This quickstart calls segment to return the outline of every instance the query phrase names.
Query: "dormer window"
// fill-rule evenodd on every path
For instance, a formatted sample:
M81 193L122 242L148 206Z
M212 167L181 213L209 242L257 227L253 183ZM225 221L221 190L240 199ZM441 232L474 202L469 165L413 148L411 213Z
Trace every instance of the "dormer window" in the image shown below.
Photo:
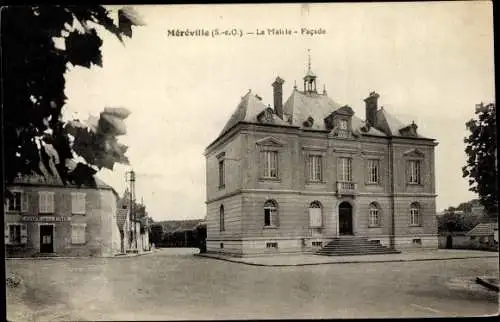
M344 119L340 119L342 120L339 120L339 129L342 130L346 130L344 131L348 130L348 121Z
M347 119L339 119L338 121L338 125L337 136L346 138L350 137L351 132L349 129L349 123Z

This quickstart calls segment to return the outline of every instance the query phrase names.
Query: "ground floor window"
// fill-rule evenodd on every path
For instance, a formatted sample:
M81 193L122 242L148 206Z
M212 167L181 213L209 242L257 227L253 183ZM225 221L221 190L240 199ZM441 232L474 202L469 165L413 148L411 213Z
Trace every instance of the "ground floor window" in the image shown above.
M369 226L372 227L378 227L380 224L379 220L380 220L379 212L379 208L377 204L375 203L371 203L369 207Z
M27 228L25 224L18 223L20 224L14 223L16 224L8 224L6 228L5 241L6 244L26 244L27 242Z
M9 239L10 243L21 243L21 225L15 224L13 225L9 225Z
M278 218L277 203L273 200L269 200L265 203L264 208L264 226L269 227L277 227L278 225Z
M85 244L86 242L86 224L72 224L72 244Z

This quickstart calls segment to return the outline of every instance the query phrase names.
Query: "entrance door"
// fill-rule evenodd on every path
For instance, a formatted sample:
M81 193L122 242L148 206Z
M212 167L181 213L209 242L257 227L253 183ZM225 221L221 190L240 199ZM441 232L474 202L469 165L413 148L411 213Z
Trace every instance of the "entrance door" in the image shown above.
M453 240L452 236L448 235L446 239L446 248L449 249L453 248Z
M40 225L40 252L43 253L52 253L54 252L53 243L53 226L49 225Z
M352 206L347 202L342 202L339 206L339 234L342 235L353 235L352 213Z

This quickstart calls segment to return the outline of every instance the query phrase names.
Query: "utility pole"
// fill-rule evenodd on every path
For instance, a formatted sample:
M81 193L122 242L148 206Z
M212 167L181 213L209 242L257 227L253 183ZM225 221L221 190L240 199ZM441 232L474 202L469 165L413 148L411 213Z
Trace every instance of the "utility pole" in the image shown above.
M132 232L133 236L133 244L134 250L137 250L137 232L136 225L135 192L135 174L134 170L131 170L127 172L130 186L130 220L132 222L133 228Z

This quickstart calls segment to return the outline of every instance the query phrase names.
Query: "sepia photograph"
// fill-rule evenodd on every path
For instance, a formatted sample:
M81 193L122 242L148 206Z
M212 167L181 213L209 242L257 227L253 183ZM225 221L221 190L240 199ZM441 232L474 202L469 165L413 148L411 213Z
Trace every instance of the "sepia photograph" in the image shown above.
M167 5L13 5L0 8L2 173L6 321L123 321L408 318L497 316L499 312L498 175L494 53L493 5L491 1L396 2Z

